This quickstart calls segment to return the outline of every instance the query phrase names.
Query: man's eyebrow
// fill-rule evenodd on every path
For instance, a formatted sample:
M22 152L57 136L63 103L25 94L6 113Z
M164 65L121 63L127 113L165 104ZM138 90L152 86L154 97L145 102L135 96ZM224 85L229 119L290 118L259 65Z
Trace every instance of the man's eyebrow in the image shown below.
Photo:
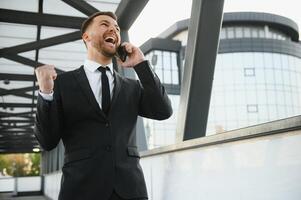
M111 22L105 19L102 20L98 22L100 23L104 22L110 24L111 24ZM115 27L120 28L118 24L115 24Z
M109 21L104 19L104 20L99 21L99 23L103 22L110 23Z

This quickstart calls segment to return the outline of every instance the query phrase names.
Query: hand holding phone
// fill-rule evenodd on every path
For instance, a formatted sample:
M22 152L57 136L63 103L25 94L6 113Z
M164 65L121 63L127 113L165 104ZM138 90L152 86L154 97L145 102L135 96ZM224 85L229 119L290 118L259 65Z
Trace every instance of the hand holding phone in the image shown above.
M128 68L133 67L145 60L144 55L140 49L132 44L127 42L123 42L122 45L117 48L115 56L119 58L116 62L121 61L118 63L121 67L125 67Z
M128 54L126 50L125 45L120 45L117 49L116 56L117 54L117 58L118 56L122 62L125 62L126 59Z

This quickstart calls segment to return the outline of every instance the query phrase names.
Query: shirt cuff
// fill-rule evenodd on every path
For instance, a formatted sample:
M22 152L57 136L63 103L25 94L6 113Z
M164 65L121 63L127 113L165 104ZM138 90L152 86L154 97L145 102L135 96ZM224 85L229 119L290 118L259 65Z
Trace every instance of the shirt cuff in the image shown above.
M39 90L39 95L41 95L44 100L51 101L53 100L53 96L54 92L53 91L50 93L49 94L43 93L40 91Z

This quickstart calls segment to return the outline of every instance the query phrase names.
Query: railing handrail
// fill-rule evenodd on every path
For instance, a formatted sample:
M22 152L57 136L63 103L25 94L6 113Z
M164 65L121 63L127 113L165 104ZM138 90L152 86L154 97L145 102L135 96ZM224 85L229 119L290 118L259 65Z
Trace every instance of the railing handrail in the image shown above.
M282 119L261 124L247 127L235 130L225 132L213 135L195 139L188 140L183 142L167 146L157 148L150 150L140 152L141 158L148 157L178 151L182 151L184 150L219 144L236 141L258 137L266 136L268 135L284 133L290 131L297 130L301 130L301 115L290 117L291 118Z

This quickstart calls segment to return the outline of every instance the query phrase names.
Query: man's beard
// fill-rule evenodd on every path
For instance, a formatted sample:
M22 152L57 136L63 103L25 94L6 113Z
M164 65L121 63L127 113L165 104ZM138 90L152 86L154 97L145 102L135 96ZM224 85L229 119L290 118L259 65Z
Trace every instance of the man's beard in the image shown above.
M114 57L114 56L116 53L116 46L115 49L112 51L111 49L107 49L104 44L103 45L100 41L99 43L93 43L93 47L99 52L105 56L108 57Z

